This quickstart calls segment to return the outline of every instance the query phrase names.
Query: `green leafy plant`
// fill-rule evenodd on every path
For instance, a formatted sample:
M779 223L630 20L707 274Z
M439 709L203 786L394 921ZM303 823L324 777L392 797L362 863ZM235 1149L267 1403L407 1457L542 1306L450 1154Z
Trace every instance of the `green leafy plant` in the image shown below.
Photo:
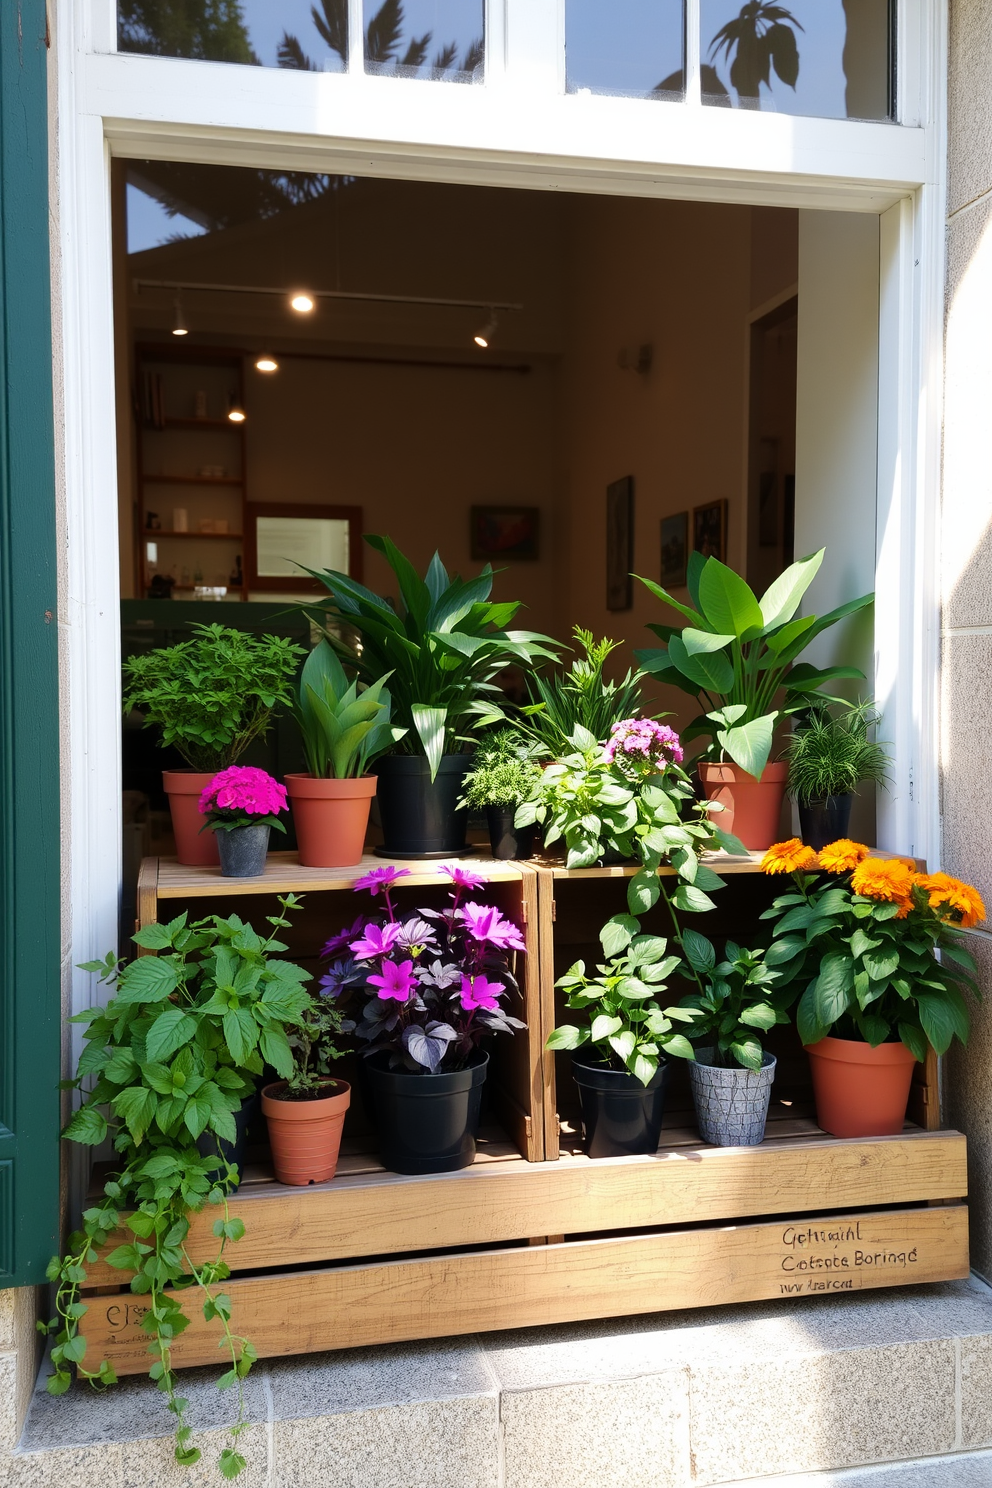
M333 1081L332 1066L344 1053L335 1042L340 1036L354 1031L354 1021L345 1018L328 997L311 992L298 1024L287 1031L293 1062L293 1071L288 1079L284 1099L307 1100L325 1093L329 1082Z
M607 921L599 934L605 961L596 967L596 975L588 976L584 960L576 961L555 985L567 993L567 1007L585 1014L581 1024L562 1024L548 1036L547 1049L574 1051L592 1044L605 1065L629 1071L647 1087L664 1057L694 1058L693 1046L677 1024L694 1024L697 1014L684 1006L661 1007L658 1000L667 989L667 979L682 963L678 952L670 953L667 939L642 932L638 917L620 914Z
M479 726L506 721L496 675L510 664L532 667L539 660L556 660L553 640L530 632L506 629L520 606L517 602L497 603L490 599L494 574L489 564L473 579L450 578L436 552L423 579L388 537L366 535L366 543L383 555L395 575L401 597L399 612L386 600L344 574L335 571L313 572L332 597L321 609L327 626L347 626L360 637L360 646L350 647L328 628L327 640L359 677L371 685L388 674L394 721L406 731L399 744L402 752L426 756L434 779L444 754L472 743Z
M479 808L516 805L533 795L541 781L541 770L534 757L536 747L512 729L502 729L483 738L477 751L473 768L465 777L463 795L458 807Z
M770 756L776 727L781 719L820 702L839 701L821 692L826 684L842 678L864 678L861 670L847 665L819 669L795 660L817 635L873 602L871 593L851 601L823 616L793 617L822 562L825 549L821 551L788 567L759 600L741 577L714 557L691 554L686 577L692 605L684 605L651 580L640 579L653 594L684 617L684 628L660 623L648 626L664 642L664 648L634 653L645 672L698 698L704 711L682 734L685 741L702 736L711 740L702 758L721 760L724 754L750 774L759 778Z
M290 681L304 653L301 647L281 637L256 635L215 624L195 624L193 639L130 658L124 664L124 712L137 709L144 713L146 725L160 725L162 746L174 745L194 771L217 772L233 764L255 738L263 736L277 707L291 701Z
M312 776L319 778L349 779L363 776L374 759L402 738L405 730L390 727L391 699L385 688L388 674L362 690L357 680L350 683L334 650L325 638L309 654L302 671L298 700L294 713L300 728L308 770Z
M55 1334L48 1392L63 1394L71 1384L71 1367L97 1387L116 1379L107 1361L88 1368L86 1342L78 1327L89 1306L80 1298L88 1270L112 1238L122 1239L106 1258L111 1266L132 1274L131 1291L148 1299L141 1327L149 1335L150 1372L176 1421L176 1460L187 1466L199 1460L172 1364L172 1343L190 1322L181 1301L190 1285L201 1289L204 1319L218 1321L230 1364L218 1381L219 1388L237 1388L239 1410L218 1464L225 1477L235 1477L245 1464L236 1446L247 1422L242 1383L257 1355L249 1341L231 1331L231 1299L217 1288L230 1274L224 1248L245 1233L241 1220L230 1216L226 1198L239 1178L219 1144L236 1140L235 1112L252 1092L266 1062L288 1080L297 1068L286 1031L302 1024L309 1005L308 972L278 956L287 947L274 937L298 902L292 894L280 900L282 913L268 918L273 932L264 939L240 918L212 916L190 924L185 913L166 925L148 925L133 938L147 954L125 964L112 955L84 966L115 988L107 1007L89 1008L69 1021L87 1024L75 1078L67 1084L83 1091L81 1104L64 1131L67 1139L94 1147L110 1137L117 1160L100 1202L84 1211L82 1230L70 1237L65 1255L50 1262L49 1279L56 1284L56 1318L41 1330ZM219 1245L215 1259L196 1264L186 1248L191 1215L209 1203L223 1210L212 1228Z
M877 724L878 718L870 703L861 703L835 717L826 709L815 708L791 737L785 755L789 765L789 791L804 806L831 796L852 793L861 781L885 785L890 761L884 745L869 739L869 730Z
M696 989L681 1000L681 1007L695 1010L697 1017L691 1032L696 1045L712 1048L712 1064L726 1067L736 1065L754 1070L761 1069L763 1053L762 1035L776 1025L789 1022L788 1008L796 996L796 988L780 991L776 985L783 979L780 971L768 966L762 950L746 950L730 940L725 943L722 960L718 960L713 942L692 929L685 929L680 937L684 957L698 984Z
M546 755L555 758L567 748L576 728L583 728L601 743L605 743L615 722L641 714L641 673L628 670L621 682L603 681L605 660L623 643L606 638L594 642L592 632L575 626L574 637L585 654L573 660L568 671L529 675L528 686L532 701L522 709L521 726L542 746Z

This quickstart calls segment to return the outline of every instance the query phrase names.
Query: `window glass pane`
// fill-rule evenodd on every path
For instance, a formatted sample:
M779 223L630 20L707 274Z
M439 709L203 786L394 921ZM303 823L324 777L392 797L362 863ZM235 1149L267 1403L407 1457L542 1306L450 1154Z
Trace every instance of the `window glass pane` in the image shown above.
M670 99L683 98L684 39L684 0L566 0L566 70L568 91Z
M118 0L118 48L123 51L307 70L344 71L347 58L347 0L247 0Z
M458 82L482 82L484 70L484 0L363 0L365 67L368 72L384 75Z
M701 49L703 102L711 105L748 108L819 117L882 119L892 117L890 0L781 0L748 0L701 0Z

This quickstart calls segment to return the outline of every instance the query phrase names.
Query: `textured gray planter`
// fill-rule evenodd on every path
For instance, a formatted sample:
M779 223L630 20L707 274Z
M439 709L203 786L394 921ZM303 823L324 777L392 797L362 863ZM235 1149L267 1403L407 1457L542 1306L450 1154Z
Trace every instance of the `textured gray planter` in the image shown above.
M252 825L243 827L236 827L228 831L220 829L216 833L222 876L241 877L261 876L264 872L270 832L269 825Z
M750 1146L760 1144L763 1139L776 1063L775 1057L765 1051L761 1071L750 1070L736 1065L725 1067L711 1064L713 1048L698 1048L695 1061L687 1062L700 1135L704 1141L717 1146Z

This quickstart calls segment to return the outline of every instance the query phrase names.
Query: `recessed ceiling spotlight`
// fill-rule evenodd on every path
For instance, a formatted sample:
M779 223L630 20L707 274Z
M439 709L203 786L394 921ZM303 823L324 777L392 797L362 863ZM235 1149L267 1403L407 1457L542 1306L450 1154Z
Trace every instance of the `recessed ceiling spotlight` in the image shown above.
M229 407L227 415L230 422L238 424L243 423L246 419L246 414L236 395L232 393L229 400Z
M303 292L292 294L290 301L291 308L298 313L304 314L312 312L316 306L313 298L310 294Z
M488 349L498 327L498 318L495 310L491 310L487 323L477 332L473 338L475 344L482 349Z
M182 310L180 296L177 294L174 301L173 314L172 334L175 336L186 336L188 333L188 328L185 323L185 318Z
M258 371L265 373L272 373L278 370L279 365L276 359L267 353L263 353L257 357L254 365Z

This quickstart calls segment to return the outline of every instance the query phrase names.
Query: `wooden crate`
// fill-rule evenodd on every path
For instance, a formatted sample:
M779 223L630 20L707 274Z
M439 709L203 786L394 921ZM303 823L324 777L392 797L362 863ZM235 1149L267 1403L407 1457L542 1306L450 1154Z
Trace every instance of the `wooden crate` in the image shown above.
M277 1185L264 1156L250 1165L229 1209L246 1223L246 1236L229 1250L234 1326L269 1356L628 1314L952 1279L968 1274L966 1143L960 1133L936 1131L936 1087L924 1082L926 1120L893 1137L837 1141L815 1127L801 1049L781 1054L784 1080L764 1144L752 1149L718 1149L701 1144L683 1098L675 1095L656 1155L591 1162L582 1154L566 1068L543 1047L555 1019L554 977L584 948L595 955L599 924L623 905L629 868L568 873L561 868L475 861L504 910L524 924L528 947L523 985L529 1034L501 1041L494 1073L496 1123L483 1130L475 1166L458 1173L410 1177L383 1171L359 1122L347 1136L335 1181L301 1190ZM243 896L305 891L315 908L345 904L340 923L354 916L343 895L359 871L343 876L298 868L291 855L273 854L264 880L233 886L213 869L186 869L152 859L143 869L138 911L143 924L187 908L194 914L237 907L246 919L257 918ZM91 1269L83 1329L95 1357L108 1357L122 1375L147 1368L147 1339L138 1327L146 1302L125 1289L127 1277L102 1263ZM742 890L727 889L706 929L744 939L768 884L752 863L723 864ZM215 1362L218 1328L196 1316L173 1350L177 1365ZM332 924L304 919L293 931L292 953L306 961ZM189 1242L194 1260L214 1253L213 1210L195 1218ZM399 893L444 894L436 867L418 863Z

